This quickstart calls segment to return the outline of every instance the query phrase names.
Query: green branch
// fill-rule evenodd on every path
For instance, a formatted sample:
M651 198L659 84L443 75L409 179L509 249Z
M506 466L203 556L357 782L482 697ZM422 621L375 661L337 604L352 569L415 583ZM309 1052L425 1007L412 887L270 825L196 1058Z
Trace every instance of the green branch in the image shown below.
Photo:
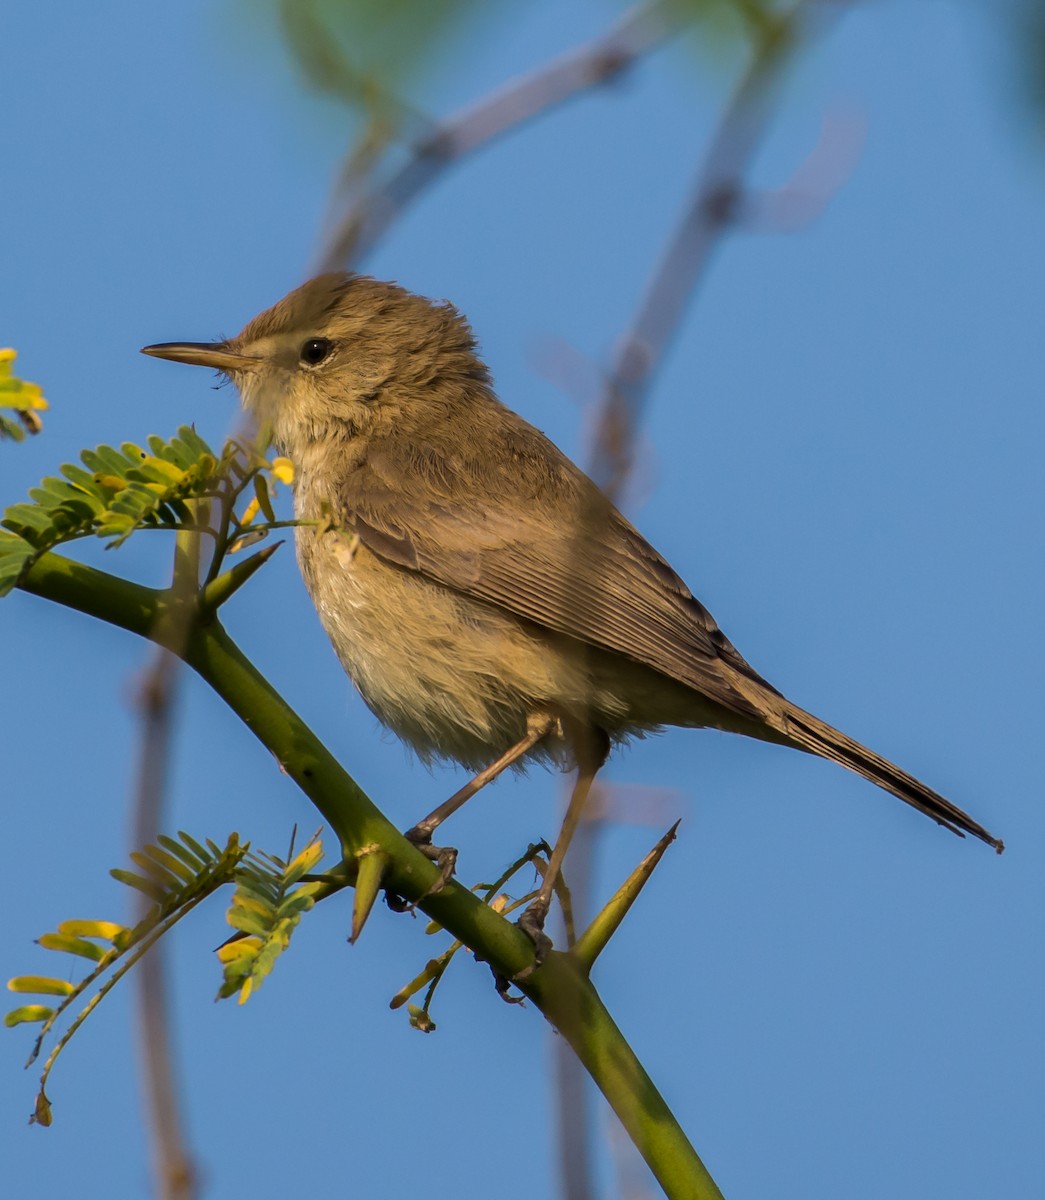
M186 622L183 598L126 581L50 552L39 557L19 584L24 590L114 624L174 650L210 685L277 759L283 769L311 799L340 840L343 856L352 867L377 845L385 856L381 883L393 893L418 902L418 906L506 979L514 979L533 964L533 946L523 933L469 891L454 882L436 894L427 893L440 872L384 816L299 717L246 658L209 610ZM568 953L553 952L539 969L526 975L517 985L571 1045L649 1165L668 1197L705 1200L722 1196L665 1103L613 1021L580 963Z

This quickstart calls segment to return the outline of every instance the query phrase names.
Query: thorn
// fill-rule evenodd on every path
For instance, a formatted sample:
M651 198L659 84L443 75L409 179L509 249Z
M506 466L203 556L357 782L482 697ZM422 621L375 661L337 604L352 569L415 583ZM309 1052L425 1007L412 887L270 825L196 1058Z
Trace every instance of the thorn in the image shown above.
M353 905L352 927L349 943L355 944L369 916L381 885L381 881L389 865L389 855L374 843L357 852L358 866Z
M594 963L620 925L675 837L680 821L676 821L634 870L573 946L569 953L575 957L585 975L589 974Z
M204 614L212 614L250 579L284 543L280 540L266 547L221 575L203 588L199 600L199 611Z

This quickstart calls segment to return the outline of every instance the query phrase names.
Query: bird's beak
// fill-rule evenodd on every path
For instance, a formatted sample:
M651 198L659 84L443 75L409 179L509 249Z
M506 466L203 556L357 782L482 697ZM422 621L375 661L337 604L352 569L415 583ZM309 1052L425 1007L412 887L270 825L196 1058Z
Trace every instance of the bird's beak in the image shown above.
M179 362L210 367L223 372L233 372L250 368L256 366L259 360L255 357L239 354L229 349L227 343L175 343L157 344L143 347L141 352L147 355Z

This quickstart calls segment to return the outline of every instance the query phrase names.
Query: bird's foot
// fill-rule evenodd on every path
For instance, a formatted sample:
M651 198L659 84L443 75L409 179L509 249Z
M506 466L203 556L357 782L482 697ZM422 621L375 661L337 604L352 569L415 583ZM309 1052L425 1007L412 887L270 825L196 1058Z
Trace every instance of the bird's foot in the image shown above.
M434 846L431 841L431 831L422 823L407 831L404 835L421 853L438 867L440 872L439 877L420 899L436 894L443 890L454 876L458 852L455 848Z
M525 1005L525 996L521 995L513 995L511 991L513 981L493 969L493 974L496 992L503 1001L510 1004Z
M534 961L514 977L515 983L524 980L543 963L552 947L551 939L544 933L544 925L549 909L549 900L539 895L524 911L518 922L518 926L534 944Z

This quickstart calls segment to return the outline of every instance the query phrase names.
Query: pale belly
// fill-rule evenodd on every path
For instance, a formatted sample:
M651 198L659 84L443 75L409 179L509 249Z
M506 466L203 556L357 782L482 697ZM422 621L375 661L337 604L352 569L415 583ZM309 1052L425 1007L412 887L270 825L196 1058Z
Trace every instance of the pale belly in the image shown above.
M657 728L661 723L719 724L715 713L699 714L699 698L688 689L620 656L560 637L491 606L455 592L413 572L387 564L347 533L298 529L298 556L304 580L340 661L374 714L425 758L450 758L478 771L525 736L529 716L546 711L580 724L598 726L616 740ZM536 755L569 759L564 747L551 742L539 748Z

